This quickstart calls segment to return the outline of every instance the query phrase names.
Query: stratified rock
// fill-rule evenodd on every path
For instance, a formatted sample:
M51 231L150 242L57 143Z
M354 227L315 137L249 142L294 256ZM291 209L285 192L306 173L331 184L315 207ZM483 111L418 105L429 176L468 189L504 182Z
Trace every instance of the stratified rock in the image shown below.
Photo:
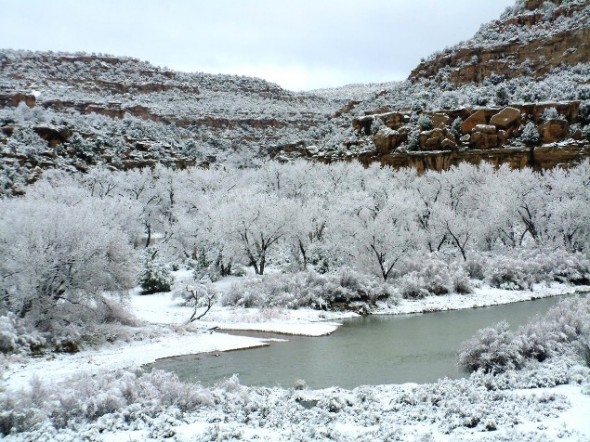
M514 12L484 26L477 37L453 48L442 51L434 57L419 64L410 75L410 80L416 81L420 78L441 78L456 85L462 85L474 82L481 83L492 75L509 79L523 76L540 77L557 67L565 65L574 66L580 63L587 63L590 56L590 28L588 24L589 1L571 1L551 0L554 8L550 10L543 6L549 2L538 0L528 0L524 5L525 9L513 8ZM494 38L486 38L489 34L497 36Z
M397 146L399 142L399 134L398 132L387 127L383 127L373 137L373 141L375 145L377 153L382 154L387 154L394 150Z
M487 115L486 110L480 109L468 117L463 123L461 127L462 134L467 134L472 132L474 128L478 125L487 125L486 113Z
M445 150L454 149L458 146L455 141L454 136L449 130L441 128L437 128L432 130L421 132L419 138L420 149L423 151L428 151Z
M520 110L513 107L506 107L496 114L492 116L490 120L490 124L495 126L499 129L506 130L520 126L521 114Z
M437 113L432 116L433 127L436 128L444 128L450 126L451 122L450 118L447 114L443 113Z
M543 123L539 126L539 131L541 138L544 143L550 143L557 142L563 140L567 137L569 129L569 125L567 121L563 120L550 120Z
M492 125L482 125L484 124L475 126L475 127L471 136L471 147L478 149L486 149L493 148L498 146L498 138L497 134L496 127Z

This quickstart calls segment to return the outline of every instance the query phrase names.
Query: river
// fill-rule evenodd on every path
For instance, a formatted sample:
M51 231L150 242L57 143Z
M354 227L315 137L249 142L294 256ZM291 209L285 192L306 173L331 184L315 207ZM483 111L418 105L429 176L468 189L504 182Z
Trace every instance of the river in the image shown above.
M268 334L244 333L253 336L278 337L289 342L273 342L267 347L238 351L167 358L156 362L151 367L175 372L181 379L209 385L238 373L241 384L292 387L296 379L303 379L310 388L323 388L333 386L349 388L367 384L385 384L415 382L431 382L443 377L456 378L468 375L456 366L457 352L461 343L472 336L478 330L505 320L514 328L527 322L536 315L543 313L559 301L559 297L536 300L484 308L398 316L367 316L343 320L343 326L330 336L314 337L273 336Z

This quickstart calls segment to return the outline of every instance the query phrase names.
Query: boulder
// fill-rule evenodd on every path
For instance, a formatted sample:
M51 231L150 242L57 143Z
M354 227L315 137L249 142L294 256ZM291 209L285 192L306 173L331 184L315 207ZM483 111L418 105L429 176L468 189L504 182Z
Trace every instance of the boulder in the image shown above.
M481 124L477 125L473 128L472 133L476 133L477 132L487 134L496 134L497 130L495 126L491 125L484 124Z
M453 140L449 138L444 138L446 139L443 139L440 145L443 150L453 150L457 148L457 143Z
M506 144L508 140L509 135L508 135L507 131L503 130L499 130L497 133L498 139L498 145L501 146Z
M475 126L472 133L470 142L472 147L478 149L484 149L493 148L498 146L498 135L495 126L491 125L485 125L481 124Z
M396 148L400 141L400 134L396 131L386 127L379 130L373 137L373 143L375 144L376 150L378 154L384 155L388 154Z
M472 132L475 126L479 125L483 125L487 124L486 113L487 115L486 109L480 109L467 118L463 123L461 127L461 131L464 135Z
M446 114L442 113L437 113L432 116L433 127L436 128L444 128L450 126L451 122L451 121L450 117Z
M384 125L392 129L396 130L405 124L407 118L404 114L396 112L390 112L378 115L377 115L382 121Z
M520 123L521 118L521 114L520 110L512 107L506 107L496 114L491 117L490 124L502 130L507 130L511 128L518 127Z
M357 117L352 119L352 126L355 131L361 132L365 135L370 135L371 131L371 127L374 119L372 115L367 116Z
M543 123L539 126L539 131L543 143L551 143L560 141L564 139L568 136L569 129L569 125L567 121L563 120L550 120Z
M440 150L442 141L447 137L447 131L443 129L439 128L428 131L424 131L420 133L419 139L420 149L424 151L431 151Z

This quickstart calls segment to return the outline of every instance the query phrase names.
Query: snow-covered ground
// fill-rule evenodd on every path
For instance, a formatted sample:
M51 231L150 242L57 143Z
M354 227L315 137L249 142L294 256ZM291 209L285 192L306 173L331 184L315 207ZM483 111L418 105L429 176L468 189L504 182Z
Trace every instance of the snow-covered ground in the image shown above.
M590 440L590 390L587 377L582 386L570 384L552 388L502 391L494 396L490 392L467 392L479 385L474 380L441 381L449 393L440 409L438 403L423 404L437 384L360 387L351 391L336 389L313 391L250 388L239 385L235 389L225 387L222 400L230 400L235 391L242 391L242 397L255 397L266 406L278 406L276 413L282 413L272 425L240 420L217 407L190 413L172 424L175 440L224 440L233 434L235 438L267 440L289 440L293 438L351 440L380 440L393 438L394 434L402 440L554 440L575 441ZM339 328L338 320L354 314L311 310L246 309L215 306L202 320L186 325L193 309L182 305L168 293L141 296L138 292L132 292L129 301L131 311L146 325L145 339L107 345L99 349L87 349L71 355L55 354L13 363L4 371L4 386L13 391L28 387L33 378L55 382L77 373L87 373L90 377L106 370L129 369L172 356L232 350L266 345L266 339L228 334L225 330L250 330L295 335L318 336L329 334ZM379 305L379 314L403 314L480 307L584 291L589 287L573 288L557 284L550 286L536 286L533 291L508 291L481 287L470 295L448 295L412 301L402 300L396 305ZM490 410L492 433L481 432L481 425L474 430L463 424L451 427L443 425L447 418L435 413L447 413L455 419L456 408L464 400L472 401L479 414L486 414L485 407L501 406L501 411ZM154 439L153 434L141 428L101 432L98 440L141 440ZM303 433L305 418L319 426L314 433ZM288 421L300 430L289 430L285 427ZM222 291L229 282L224 280L218 286ZM363 395L370 397L365 408ZM421 412L426 413L422 420L418 416ZM366 414L363 421L357 413ZM300 404L313 404L308 409ZM511 412L515 417L509 425ZM481 393L482 398L479 404L477 395Z

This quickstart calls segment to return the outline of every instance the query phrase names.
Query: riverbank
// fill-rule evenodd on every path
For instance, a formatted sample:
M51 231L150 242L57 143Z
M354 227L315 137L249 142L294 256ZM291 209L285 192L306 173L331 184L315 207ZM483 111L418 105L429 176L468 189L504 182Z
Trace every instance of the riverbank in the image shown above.
M268 345L268 339L257 337L239 336L225 332L238 331L251 331L285 335L318 336L331 335L341 324L337 321L357 314L349 312L331 312L307 309L294 310L223 307L215 305L203 320L187 324L193 309L182 305L168 293L161 293L145 296L134 290L130 295L129 308L142 324L143 332L138 334L136 330L132 339L127 342L116 342L97 349L84 349L74 354L50 354L32 358L27 357L13 360L4 371L3 379L5 387L15 390L27 387L33 378L44 380L61 379L82 371L91 375L101 370L128 369L152 363L159 359L193 354L239 350ZM397 305L379 304L373 313L390 315L466 309L512 303L553 296L568 295L588 291L590 287L573 287L560 284L554 284L549 286L540 285L529 291L512 291L483 287L468 295L453 294L416 300L400 300ZM222 290L228 282L220 282Z
M566 361L553 366L542 365L529 371L498 379L474 377L452 381L442 380L432 384L411 384L358 387L352 390L334 388L319 390L242 387L236 379L227 380L216 387L200 392L206 403L189 412L178 414L174 407L158 411L158 419L141 418L141 423L124 424L117 414L107 414L96 423L82 424L74 431L66 430L59 433L59 440L77 440L84 435L97 440L161 440L163 428L179 440L224 440L233 438L272 440L320 440L325 439L348 440L369 437L375 440L389 439L442 441L475 439L480 440L550 440L581 441L590 438L590 425L585 418L590 411L590 376L587 368L577 368L576 362ZM118 370L131 370L160 358L209 352L219 352L268 345L269 339L231 335L225 330L246 330L312 336L330 334L338 328L340 320L355 314L310 310L250 309L214 307L205 320L186 325L192 309L182 305L168 293L143 296L134 291L129 298L129 307L143 324L128 342L118 342L95 349L85 349L75 354L55 354L34 358L14 358L3 374L3 387L17 395L20 389L28 390L32 383L63 389L70 387L68 379L98 379ZM379 305L376 314L402 314L474 308L584 292L588 287L572 287L556 284L549 286L537 286L531 291L507 291L481 287L472 295L448 295L417 300L402 300L395 305ZM538 379L543 388L522 387L531 380ZM489 389L490 383L502 386L498 392ZM8 439L22 440L18 434Z

